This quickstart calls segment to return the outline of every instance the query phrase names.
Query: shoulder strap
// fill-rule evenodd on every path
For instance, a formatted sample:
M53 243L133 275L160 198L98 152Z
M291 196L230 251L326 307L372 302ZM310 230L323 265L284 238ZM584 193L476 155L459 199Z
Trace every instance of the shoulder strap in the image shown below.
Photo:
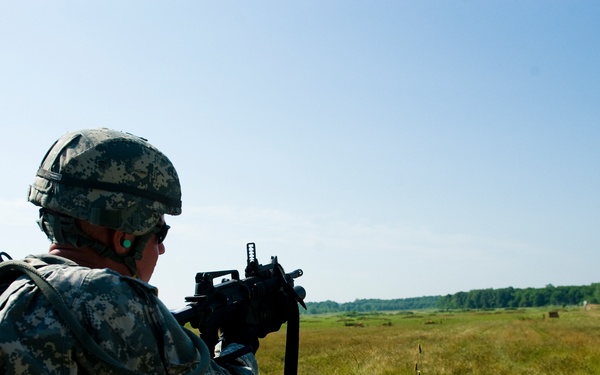
M14 270L26 274L39 288L44 295L51 303L82 346L89 354L91 354L119 373L128 374L133 374L135 373L125 368L113 358L108 355L96 342L92 340L83 327L75 317L72 312L67 306L59 292L33 267L25 262L9 260L0 263L0 270Z
M135 374L135 372L123 367L119 362L109 355L90 337L69 308L67 306L59 292L33 267L25 262L21 261L8 260L0 263L0 274L8 270L19 271L25 274L38 286L40 290L51 303L87 353L102 361L116 373L123 374ZM208 365L208 353L206 349L201 355L202 363L191 373L196 374L204 373ZM201 347L207 348L202 345Z
M4 271L0 272L0 295L2 295L9 285L17 279L21 274L20 272L8 269L4 269ZM0 266L4 261L13 260L8 254L4 252L0 252ZM0 296L0 306L2 306L3 301Z

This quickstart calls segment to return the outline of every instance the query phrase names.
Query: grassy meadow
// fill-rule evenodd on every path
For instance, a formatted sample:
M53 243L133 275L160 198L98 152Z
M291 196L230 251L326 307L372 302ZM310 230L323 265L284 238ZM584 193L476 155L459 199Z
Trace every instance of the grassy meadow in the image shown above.
M530 309L452 312L423 311L391 313L323 315L316 316L306 315L301 316L300 349L298 374L310 375L333 374L416 374L426 375L461 374L587 374L600 374L600 308L573 307L558 310L559 318L548 318L549 309L534 308ZM260 349L257 354L261 375L282 374L285 349L285 326L279 332L271 334L261 341Z

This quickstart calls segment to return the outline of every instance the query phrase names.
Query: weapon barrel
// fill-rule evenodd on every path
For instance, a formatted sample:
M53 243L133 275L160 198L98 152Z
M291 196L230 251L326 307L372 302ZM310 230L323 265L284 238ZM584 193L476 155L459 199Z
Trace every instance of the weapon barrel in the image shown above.
M301 277L303 274L303 273L302 269L298 269L296 270L291 272L287 274L288 277L295 278Z

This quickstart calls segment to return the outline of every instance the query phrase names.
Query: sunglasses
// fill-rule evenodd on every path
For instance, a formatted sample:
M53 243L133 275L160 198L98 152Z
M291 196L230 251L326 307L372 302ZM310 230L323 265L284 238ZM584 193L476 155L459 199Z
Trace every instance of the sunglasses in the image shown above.
M170 226L165 223L158 223L152 231L152 233L156 234L157 236L157 242L158 244L162 244L166 237L170 228Z

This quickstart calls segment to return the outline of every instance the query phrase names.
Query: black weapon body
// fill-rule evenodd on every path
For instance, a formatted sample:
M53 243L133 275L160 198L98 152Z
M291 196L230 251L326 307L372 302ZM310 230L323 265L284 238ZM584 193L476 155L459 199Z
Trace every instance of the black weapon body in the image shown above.
M304 302L305 290L300 286L294 286L294 279L303 275L301 268L289 273L285 273L276 256L271 257L271 264L261 265L256 258L256 247L254 243L247 243L247 266L245 272L245 279L240 279L238 270L228 270L196 273L196 280L195 295L184 298L188 303L186 307L172 313L179 323L183 325L187 323L200 331L200 336L206 343L212 355L214 355L214 348L219 340L219 329L233 316L239 316L239 310L248 312L246 319L248 323L258 326L273 322L280 325L285 322L295 320L295 316L282 316L282 314L294 314L288 307L292 304L295 306L295 314L298 315L298 303L306 309ZM282 302L281 296L285 296L288 306L281 306ZM223 279L218 283L218 277Z

